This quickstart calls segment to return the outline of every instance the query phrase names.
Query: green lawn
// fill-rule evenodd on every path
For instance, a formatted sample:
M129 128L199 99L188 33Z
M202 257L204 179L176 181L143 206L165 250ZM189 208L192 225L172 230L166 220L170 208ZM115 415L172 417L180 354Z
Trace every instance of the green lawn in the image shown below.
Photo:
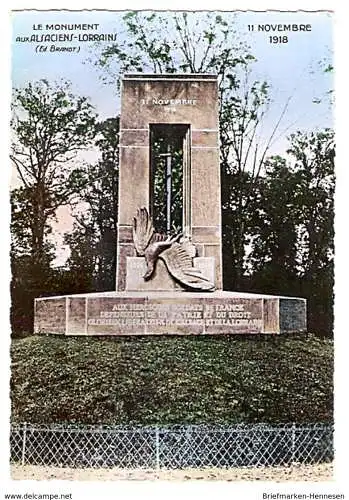
M286 336L226 337L193 337L103 338L75 338L51 336L34 336L13 341L11 350L12 364L11 396L13 421L37 423L68 422L118 424L222 423L253 422L327 422L332 420L333 402L333 341L309 335Z

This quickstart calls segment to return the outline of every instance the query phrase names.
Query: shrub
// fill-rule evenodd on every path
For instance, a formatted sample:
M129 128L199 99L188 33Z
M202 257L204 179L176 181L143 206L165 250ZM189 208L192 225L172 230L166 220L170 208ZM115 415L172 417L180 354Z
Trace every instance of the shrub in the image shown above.
M118 424L231 423L324 422L331 421L333 416L333 344L331 340L317 338L311 335L292 336L196 337L82 338L47 336L37 336L13 340L11 388L12 420L16 422L49 423L64 422Z

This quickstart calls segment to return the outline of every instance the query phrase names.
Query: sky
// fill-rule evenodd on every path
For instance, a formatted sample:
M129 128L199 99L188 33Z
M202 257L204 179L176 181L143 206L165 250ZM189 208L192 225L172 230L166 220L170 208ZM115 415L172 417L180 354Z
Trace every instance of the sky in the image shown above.
M253 73L257 78L265 79L272 85L272 96L275 101L271 114L271 123L290 94L294 94L288 117L289 123L298 120L297 127L308 128L327 126L332 124L331 112L326 103L317 106L312 103L313 98L322 97L332 86L331 75L326 75L320 71L318 63L326 57L330 62L332 55L332 14L324 12L309 13L251 12L238 12L236 16L236 28L240 36L250 44L252 53L257 59ZM119 100L116 94L116 81L106 85L101 81L101 73L87 61L94 43L80 43L80 53L75 54L51 52L35 53L36 43L15 42L16 38L49 31L33 31L33 25L42 24L83 23L96 23L100 25L95 33L116 33L122 36L124 29L122 23L123 12L98 11L72 12L63 11L35 12L12 12L12 86L24 86L30 81L46 78L51 81L63 78L71 81L76 92L90 97L102 119L111 116L119 111ZM311 24L311 32L293 32L288 34L289 40L286 44L270 44L269 39L270 33L257 31L259 24ZM254 33L248 32L248 24L256 26ZM64 43L69 46L69 42Z
M250 45L252 54L258 59L252 66L251 80L266 80L270 86L271 103L261 130L261 140L265 145L287 101L290 97L288 108L271 145L270 154L285 154L288 145L287 136L297 130L314 130L333 126L332 110L327 93L333 86L332 73L324 73L320 63L327 64L332 63L332 14L328 12L237 12L235 16L235 28L239 37ZM28 43L19 40L33 35L67 33L117 33L120 39L124 39L123 12L99 11L82 11L78 12L66 11L21 11L12 13L12 87L25 87L30 82L44 78L51 82L63 79L71 82L74 93L89 97L101 119L117 115L120 109L120 101L117 91L117 77L106 84L103 80L103 74L89 60L96 50L94 42ZM62 245L63 232L72 230L72 219L68 207L59 208L57 222L53 223L53 238L57 243L57 258L54 264L59 265L64 262L70 250ZM270 44L271 32L261 31L260 26L273 25L280 24L311 25L311 31L296 31L287 33L288 43ZM46 30L46 25L80 24L98 24L97 30L83 31ZM79 47L79 53L51 52L51 45L67 47L72 46ZM36 51L39 44L47 47L45 52ZM92 151L86 158L93 160L96 154ZM13 184L18 186L18 178L14 172ZM284 31L276 34L284 36ZM253 25L254 31L248 28Z

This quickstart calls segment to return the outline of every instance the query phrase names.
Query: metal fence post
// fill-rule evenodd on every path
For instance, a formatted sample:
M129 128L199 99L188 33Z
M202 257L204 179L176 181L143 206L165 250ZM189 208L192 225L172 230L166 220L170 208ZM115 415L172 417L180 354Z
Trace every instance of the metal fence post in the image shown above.
M155 435L156 453L156 470L160 470L160 442L159 429L160 428L156 427L155 431Z
M25 463L25 454L26 442L27 424L28 423L24 422L23 427L23 435L22 450L22 454L21 461L22 467Z
M296 441L296 425L294 422L292 425L292 440L291 457L291 463L292 465L295 461L295 459L296 445L295 447Z

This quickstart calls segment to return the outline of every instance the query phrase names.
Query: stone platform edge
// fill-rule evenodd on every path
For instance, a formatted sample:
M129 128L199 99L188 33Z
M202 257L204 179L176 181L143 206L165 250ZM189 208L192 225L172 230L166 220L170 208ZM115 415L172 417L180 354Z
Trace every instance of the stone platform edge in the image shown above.
M112 336L145 335L205 335L228 334L278 334L300 332L306 332L306 302L304 298L218 291L211 293L169 292L107 292L35 298L34 334L52 334L72 336L108 335Z

